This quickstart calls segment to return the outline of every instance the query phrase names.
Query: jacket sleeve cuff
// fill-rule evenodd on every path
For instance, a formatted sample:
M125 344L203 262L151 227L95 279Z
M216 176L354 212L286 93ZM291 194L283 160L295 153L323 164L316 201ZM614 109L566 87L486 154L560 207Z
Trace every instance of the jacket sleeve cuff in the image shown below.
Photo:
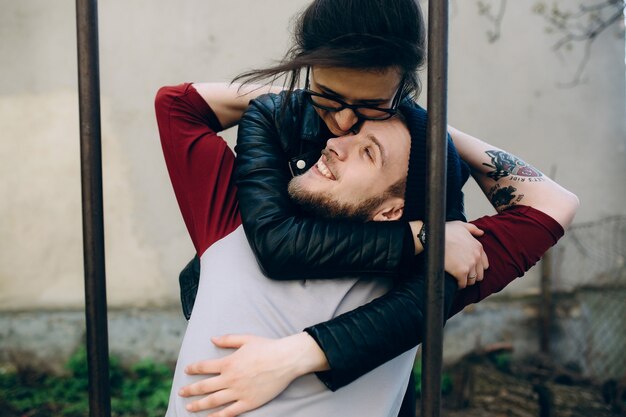
M355 378L350 376L347 372L343 372L338 368L340 364L344 362L339 358L341 349L333 348L328 345L328 341L334 339L326 327L322 326L312 326L304 329L316 342L324 352L331 370L316 372L318 378L327 388L333 392L353 381Z
M408 222L405 225L403 240L403 244L400 262L399 265L399 277L405 277L409 275L414 265L415 259L415 243L411 228Z

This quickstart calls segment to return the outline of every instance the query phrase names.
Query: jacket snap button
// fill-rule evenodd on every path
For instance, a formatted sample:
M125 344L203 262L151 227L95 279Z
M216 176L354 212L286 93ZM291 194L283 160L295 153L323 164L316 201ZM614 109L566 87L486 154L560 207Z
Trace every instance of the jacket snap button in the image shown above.
M306 162L303 160L298 160L296 163L297 168L300 169L304 169L306 166Z

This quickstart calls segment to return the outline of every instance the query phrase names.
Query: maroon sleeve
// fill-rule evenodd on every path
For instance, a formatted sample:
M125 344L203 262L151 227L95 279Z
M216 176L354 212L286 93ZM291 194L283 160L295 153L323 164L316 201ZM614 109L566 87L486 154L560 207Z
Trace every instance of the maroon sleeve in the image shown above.
M236 186L231 179L235 159L234 154L227 144L216 132L221 131L221 126L213 111L192 85L187 83L172 87L163 87L158 91L155 101L156 116L166 165L183 218L198 255L202 254L210 245L230 233L241 224L236 196Z
M459 291L453 305L451 315L458 313L467 305L478 302L490 295L500 291L516 278L521 276L540 260L544 253L560 239L564 233L562 226L549 216L540 211L528 206L518 205L492 216L486 216L471 222L486 233L478 239L482 244L489 261L490 266L485 272L483 281Z

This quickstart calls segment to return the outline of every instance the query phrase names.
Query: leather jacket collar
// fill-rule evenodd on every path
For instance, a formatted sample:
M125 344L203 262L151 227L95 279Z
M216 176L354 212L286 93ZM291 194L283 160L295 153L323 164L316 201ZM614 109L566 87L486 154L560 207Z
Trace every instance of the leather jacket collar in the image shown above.
M320 156L320 152L323 148L327 140L331 137L331 133L312 105L305 97L302 90L295 90L290 98L290 104L285 110L284 117L295 122L296 127L294 130L300 139L298 142L293 136L287 139L298 144L298 147L286 147L292 150L288 152L290 173L294 176L301 175L317 162ZM281 93L283 99L285 93Z

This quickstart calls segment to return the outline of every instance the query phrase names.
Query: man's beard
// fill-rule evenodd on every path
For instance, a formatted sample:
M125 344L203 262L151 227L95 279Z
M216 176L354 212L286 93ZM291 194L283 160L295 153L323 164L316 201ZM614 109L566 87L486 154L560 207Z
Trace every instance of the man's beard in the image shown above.
M327 218L334 218L347 219L365 222L372 220L376 209L386 200L387 196L383 195L374 197L364 200L357 204L341 203L335 200L327 193L314 193L303 188L300 183L299 178L295 177L289 182L288 189L291 198L295 202L305 211L315 216Z

